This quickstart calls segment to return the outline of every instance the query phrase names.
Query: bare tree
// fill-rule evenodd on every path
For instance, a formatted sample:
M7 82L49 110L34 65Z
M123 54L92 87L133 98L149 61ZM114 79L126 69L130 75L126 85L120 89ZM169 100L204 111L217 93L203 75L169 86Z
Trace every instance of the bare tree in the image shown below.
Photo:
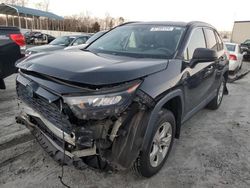
M106 12L104 21L105 23L105 30L110 29L110 26L109 28L110 24L111 17L109 13L107 13Z
M44 9L45 11L49 11L50 0L44 0Z
M29 0L1 0L2 4L3 3L14 5L25 6L27 5Z
M37 3L35 3L35 7L40 10L47 11L49 11L49 7L50 1L48 0L44 0L42 1L41 1Z
M100 24L98 22L96 22L93 24L92 25L91 31L92 30L91 32L96 32L100 31Z
M122 17L119 17L119 22L118 20L119 24L118 22L119 25L124 23L125 21L126 20Z
M20 4L19 2L20 6L26 6L28 4L28 0L20 0Z
M114 25L114 18L111 18L109 22L109 29L112 29Z

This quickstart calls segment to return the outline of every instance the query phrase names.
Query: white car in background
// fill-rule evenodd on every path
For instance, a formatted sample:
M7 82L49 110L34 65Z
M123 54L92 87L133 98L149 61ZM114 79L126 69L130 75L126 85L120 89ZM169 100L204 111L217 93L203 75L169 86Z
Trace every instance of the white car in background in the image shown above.
M234 73L238 71L240 69L241 69L243 62L243 54L240 48L239 44L233 43L225 43L225 45L229 53L229 71Z

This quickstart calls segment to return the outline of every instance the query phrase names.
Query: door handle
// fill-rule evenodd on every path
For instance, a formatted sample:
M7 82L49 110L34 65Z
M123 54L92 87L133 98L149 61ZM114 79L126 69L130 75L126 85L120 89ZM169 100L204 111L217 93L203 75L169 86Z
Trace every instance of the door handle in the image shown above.
M208 67L207 67L205 71L204 78L208 77L209 76L213 73L214 67L215 66L210 66Z
M211 71L215 68L212 66L211 66L207 68L207 71Z

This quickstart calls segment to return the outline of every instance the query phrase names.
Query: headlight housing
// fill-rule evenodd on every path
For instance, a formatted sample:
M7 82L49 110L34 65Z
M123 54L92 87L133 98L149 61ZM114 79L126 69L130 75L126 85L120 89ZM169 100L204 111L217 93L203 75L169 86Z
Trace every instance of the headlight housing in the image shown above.
M66 96L63 97L64 102L67 104L77 118L86 120L89 119L103 119L109 116L115 115L120 113L124 111L129 105L132 101L133 96L137 88L139 87L140 83L136 83L127 89L119 92L96 95L86 96L74 96L70 97Z

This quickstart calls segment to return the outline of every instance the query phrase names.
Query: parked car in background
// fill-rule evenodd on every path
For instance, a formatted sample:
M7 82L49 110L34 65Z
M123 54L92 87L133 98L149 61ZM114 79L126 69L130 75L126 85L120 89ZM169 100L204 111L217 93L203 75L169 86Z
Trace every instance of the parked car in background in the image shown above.
M250 60L250 39L248 39L242 43L241 44L240 46L242 51L245 52L244 57L244 59L249 60Z
M85 43L86 44L82 44L75 46L71 46L64 48L64 50L68 50L79 49L84 49L87 45L91 43L103 35L107 32L105 29L104 31L100 31L91 36Z
M25 40L24 36L21 34L20 30L16 27L12 27L0 26L0 89L5 89L5 87L4 78L5 78L16 72L15 62L19 59L23 57L24 55L22 52L24 51L26 47Z
M61 50L69 46L76 46L82 44L84 44L90 37L90 35L86 35L88 34L84 35L80 35L62 36L57 38L51 42L49 44L40 46L32 47L28 49L27 49L25 53L28 55L40 52L48 52L57 50Z
M17 118L17 122L25 125L29 128L43 148L57 161L63 164L74 165L79 168L86 168L87 165L104 170L115 169L125 169L133 166L138 174L145 177L151 177L161 169L167 159L173 145L174 139L180 137L181 125L204 107L214 110L220 107L224 93L227 93L226 84L228 77L228 60L225 54L224 44L215 28L208 24L201 22L182 23L178 22L135 22L121 25L113 29L92 43L85 50L69 51L58 51L54 53L35 54L18 63L19 73L17 77L17 93L21 101L19 106L22 111Z
M48 44L49 43L56 39L57 38L53 36L48 34L45 34L47 37Z
M240 69L241 69L243 62L243 53L245 52L242 52L239 44L233 43L225 43L225 45L229 53L229 70L231 73L235 73L236 72Z
M33 44L35 35L41 32L33 32L29 31L25 33L24 33L26 44Z
M45 34L40 32L30 31L29 31L24 34L25 38L27 44L47 44L54 40L56 38L48 34Z

